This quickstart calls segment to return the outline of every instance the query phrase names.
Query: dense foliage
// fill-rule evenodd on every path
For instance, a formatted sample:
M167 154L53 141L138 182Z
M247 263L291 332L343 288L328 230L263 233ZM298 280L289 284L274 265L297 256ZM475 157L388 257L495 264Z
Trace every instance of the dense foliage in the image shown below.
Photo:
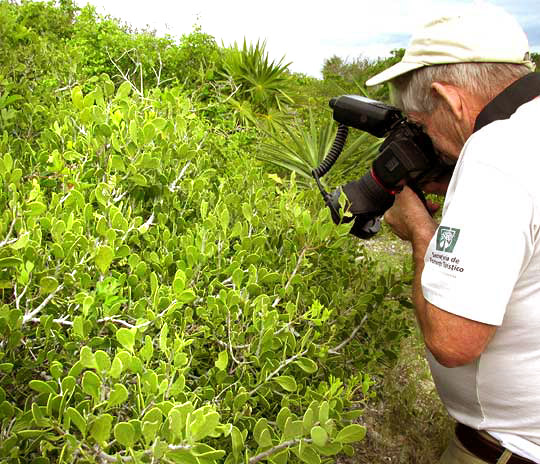
M298 95L315 88L313 124L328 120L328 110L318 110L323 86L302 76L291 75L283 63L269 62L262 44L222 49L198 28L178 41L132 30L111 18L100 18L90 6L79 10L68 0L57 3L11 2L0 0L0 184L0 459L8 463L176 462L180 463L333 462L338 453L353 454L352 444L365 437L360 415L382 364L393 361L408 327L402 306L407 304L400 279L391 270L381 270L345 227L334 227L315 190L300 188L296 176L255 161L262 144L270 144L285 128L272 120L272 112L291 113L297 127L308 120ZM319 163L322 150L306 164Z

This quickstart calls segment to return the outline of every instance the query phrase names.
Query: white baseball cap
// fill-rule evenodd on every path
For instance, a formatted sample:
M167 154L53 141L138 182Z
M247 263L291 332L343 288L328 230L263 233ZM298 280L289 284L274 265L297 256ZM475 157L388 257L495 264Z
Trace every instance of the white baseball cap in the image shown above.
M429 65L473 62L491 62L524 64L534 72L535 66L530 57L528 40L523 30L515 18L501 8L487 3L483 2L467 5L455 14L439 17L427 23L413 35L401 61L366 81L367 86L377 85L413 70Z

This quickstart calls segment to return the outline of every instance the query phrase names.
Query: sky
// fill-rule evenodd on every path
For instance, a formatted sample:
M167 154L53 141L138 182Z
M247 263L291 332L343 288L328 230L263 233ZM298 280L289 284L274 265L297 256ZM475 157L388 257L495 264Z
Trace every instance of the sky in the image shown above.
M439 11L448 11L457 5L470 3L474 0L341 0L335 3L331 1L303 0L188 0L75 0L80 7L90 3L97 8L98 13L111 15L139 29L151 28L161 35L168 34L178 39L184 34L189 34L197 23L205 33L212 35L219 45L242 44L245 38L248 42L266 41L266 49L270 58L276 62L290 63L289 70L320 78L324 60L336 55L345 59L388 57L391 50L406 47L412 32ZM494 4L501 6L516 17L527 34L532 51L540 53L540 0L489 0Z

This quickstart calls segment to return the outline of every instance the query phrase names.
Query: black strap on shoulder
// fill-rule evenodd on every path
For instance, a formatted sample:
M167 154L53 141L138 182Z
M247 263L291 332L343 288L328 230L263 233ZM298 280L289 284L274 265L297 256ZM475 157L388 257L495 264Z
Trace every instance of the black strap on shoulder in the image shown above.
M523 104L540 95L540 73L531 72L513 83L504 90L489 103L484 108L479 114L475 123L474 132L494 121L498 120L507 119Z

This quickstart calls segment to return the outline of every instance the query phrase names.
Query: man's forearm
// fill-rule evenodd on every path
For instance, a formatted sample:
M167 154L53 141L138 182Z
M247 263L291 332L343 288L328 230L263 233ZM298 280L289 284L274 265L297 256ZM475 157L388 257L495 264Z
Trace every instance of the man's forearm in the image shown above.
M421 278L424 267L424 258L430 242L436 230L436 224L434 223L429 227L425 228L414 236L412 241L413 253L414 273L412 293L412 299L416 316L424 337L429 334L430 329L428 310L428 303L424 297L422 290Z
M484 350L495 332L497 327L460 317L435 306L425 299L422 290L421 278L424 267L424 258L431 239L436 230L435 223L432 228L424 228L422 235L414 236L412 242L413 247L414 275L412 297L416 315L426 346L439 362L446 367L454 367L466 364L477 358Z

